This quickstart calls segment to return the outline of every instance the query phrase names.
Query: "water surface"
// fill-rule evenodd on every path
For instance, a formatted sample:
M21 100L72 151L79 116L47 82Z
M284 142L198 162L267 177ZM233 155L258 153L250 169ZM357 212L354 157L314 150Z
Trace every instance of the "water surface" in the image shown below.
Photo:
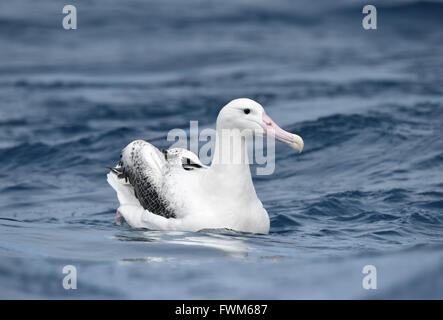
M443 4L439 2L409 1L375 1L379 13L377 31L364 31L361 25L363 2L300 1L295 7L293 1L140 1L90 1L75 3L78 11L78 30L66 31L61 28L62 2L46 0L35 2L22 0L0 4L0 219L0 298L288 298L443 298L443 60ZM254 235L207 231L198 233L139 230L113 224L118 203L114 192L106 182L106 166L117 163L120 150L133 139L146 139L162 149L170 145L165 136L173 128L189 129L189 120L198 120L200 127L214 127L219 108L235 97L256 98L281 127L299 134L305 139L305 151L300 155L283 145L277 146L275 174L268 176L253 176L256 190L271 218L270 235ZM362 267L368 264L377 266L378 290L362 289ZM78 268L78 290L64 290L62 268L69 263Z

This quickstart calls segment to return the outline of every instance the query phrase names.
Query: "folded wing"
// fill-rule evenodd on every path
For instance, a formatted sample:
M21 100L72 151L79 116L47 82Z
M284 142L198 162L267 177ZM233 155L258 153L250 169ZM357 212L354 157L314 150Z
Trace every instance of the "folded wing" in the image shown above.
M121 205L140 205L151 213L167 218L176 218L175 208L171 207L171 202L165 197L164 186L165 172L169 171L171 168L185 171L194 170L206 169L207 167L203 165L195 154L185 149L176 148L160 151L150 143L142 140L137 140L132 142L122 150L120 163L108 173L108 182L114 189L117 193L118 198Z

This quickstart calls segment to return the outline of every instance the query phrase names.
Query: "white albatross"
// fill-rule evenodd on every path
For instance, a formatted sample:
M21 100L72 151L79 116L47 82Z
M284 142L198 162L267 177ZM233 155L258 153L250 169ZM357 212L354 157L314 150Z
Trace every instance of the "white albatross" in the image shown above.
M204 229L231 229L236 231L265 234L269 232L270 222L268 214L255 192L247 159L243 161L233 161L231 157L222 157L223 150L229 150L234 154L242 154L247 157L247 140L253 135L273 137L301 152L305 144L300 136L284 131L267 115L260 104L250 99L242 98L232 101L222 108L216 120L216 140L214 153L211 165L207 167L203 165L195 154L185 149L178 148L160 151L154 146L143 140L135 140L122 150L120 164L107 174L108 182L116 192L120 205L117 211L117 224L124 219L131 227L158 230L197 231ZM241 143L233 143L233 139L238 138ZM227 138L226 131L230 132Z

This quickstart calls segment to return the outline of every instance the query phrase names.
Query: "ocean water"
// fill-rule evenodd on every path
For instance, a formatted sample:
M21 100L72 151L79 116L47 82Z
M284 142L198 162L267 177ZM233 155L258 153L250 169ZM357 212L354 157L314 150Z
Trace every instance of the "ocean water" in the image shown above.
M267 1L261 0L71 1L78 9L78 30L62 29L62 7L68 3L53 0L25 1L0 2L0 298L56 298L165 299L238 298L291 299L324 298L332 299L443 298L443 3L438 1L373 1L378 13L378 30L364 30L361 24L364 1ZM198 120L200 127L214 127L219 109L233 98L248 97L258 100L281 127L303 136L306 150L300 155L284 145L277 145L275 174L268 176L254 176L255 189L271 217L271 231L267 236L221 232L166 232L131 229L128 225L116 226L113 219L118 203L115 193L106 182L106 167L118 162L120 149L134 139L146 139L162 149L171 145L165 138L171 128L189 129L189 120ZM65 290L62 285L64 265L74 265L77 270L77 290ZM377 290L365 290L362 286L364 265L377 267Z

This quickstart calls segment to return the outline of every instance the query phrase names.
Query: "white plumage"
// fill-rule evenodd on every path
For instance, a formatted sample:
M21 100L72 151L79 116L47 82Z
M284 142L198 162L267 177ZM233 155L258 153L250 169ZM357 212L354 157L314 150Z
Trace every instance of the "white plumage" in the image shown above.
M108 181L117 193L120 206L117 211L117 220L123 219L134 228L146 228L156 230L198 231L204 229L216 229L221 228L254 233L269 233L269 217L257 196L253 184L247 159L241 163L231 161L221 154L223 150L245 154L246 142L251 133L261 135L273 135L276 139L286 143L301 151L303 147L303 140L298 136L282 130L267 116L261 105L251 99L237 99L232 101L221 110L217 119L217 137L213 160L210 167L204 166L195 154L185 149L171 149L162 152L147 142L139 140L130 143L122 152L121 163L108 174ZM220 133L226 129L230 134L229 140ZM238 138L241 143L232 143L232 138Z

